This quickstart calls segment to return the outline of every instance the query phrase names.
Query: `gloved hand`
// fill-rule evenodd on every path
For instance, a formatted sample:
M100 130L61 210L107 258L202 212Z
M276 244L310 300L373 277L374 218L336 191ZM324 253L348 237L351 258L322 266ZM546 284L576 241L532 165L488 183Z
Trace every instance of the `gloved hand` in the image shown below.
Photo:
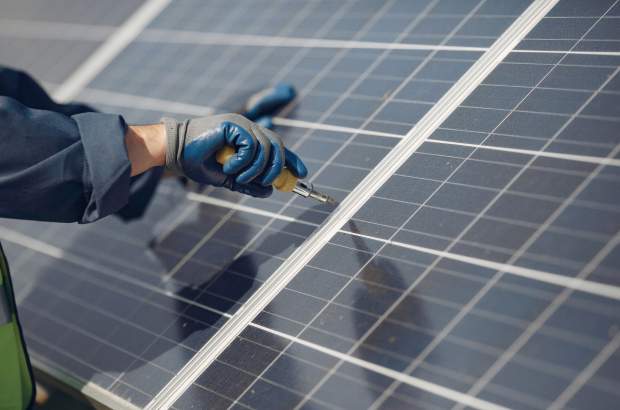
M162 119L165 125L167 141L166 160L166 168L188 177L196 182L226 188L257 197L268 197L274 189L270 186L285 166L300 179L307 175L307 169L299 157L284 147L280 137L272 131L266 129L238 114L223 114L178 122L169 118ZM236 153L222 166L216 160L216 153L226 145L234 146Z

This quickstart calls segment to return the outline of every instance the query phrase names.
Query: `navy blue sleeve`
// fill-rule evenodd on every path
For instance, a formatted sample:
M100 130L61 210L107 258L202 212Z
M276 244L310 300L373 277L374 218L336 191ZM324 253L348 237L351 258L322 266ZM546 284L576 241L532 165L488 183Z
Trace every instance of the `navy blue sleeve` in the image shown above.
M122 117L118 115L95 113L86 113L69 116L56 112L28 108L13 98L0 96L0 217L63 222L91 222L118 211L128 202L130 183L130 164L125 147L124 138L127 126Z
M70 103L64 104L56 103L38 83L26 72L6 67L0 66L0 95L10 97L31 108L54 111L60 113L70 116L80 113L96 111L92 107L79 103Z

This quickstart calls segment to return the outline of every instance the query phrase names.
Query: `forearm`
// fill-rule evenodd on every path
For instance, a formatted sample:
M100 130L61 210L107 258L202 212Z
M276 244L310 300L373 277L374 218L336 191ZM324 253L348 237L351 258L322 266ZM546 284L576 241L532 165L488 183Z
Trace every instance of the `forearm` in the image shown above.
M163 124L153 124L151 125L133 125L129 126L125 136L125 144L129 160L131 164L131 177L140 174L154 167L165 165L166 139L165 130Z

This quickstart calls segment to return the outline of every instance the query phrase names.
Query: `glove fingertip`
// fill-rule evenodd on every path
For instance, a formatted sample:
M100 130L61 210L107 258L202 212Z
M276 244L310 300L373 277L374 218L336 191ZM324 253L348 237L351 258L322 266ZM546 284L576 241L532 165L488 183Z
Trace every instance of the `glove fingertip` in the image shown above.
M306 177L308 173L307 168L303 162L296 154L289 150L290 149L285 148L285 155L286 165L297 177L302 179Z
M275 87L282 96L282 100L287 102L288 103L289 102L295 98L297 93L295 88L292 84L286 83L278 83Z
M256 179L256 172L251 172L245 171L235 177L234 179L236 184L244 185L248 184L252 182Z

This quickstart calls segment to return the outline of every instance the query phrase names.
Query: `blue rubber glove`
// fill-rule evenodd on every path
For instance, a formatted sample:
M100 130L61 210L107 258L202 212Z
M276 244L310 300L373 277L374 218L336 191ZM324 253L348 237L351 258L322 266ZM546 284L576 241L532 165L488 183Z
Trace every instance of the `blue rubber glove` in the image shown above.
M300 179L307 175L307 169L299 157L284 147L282 140L275 132L266 129L238 114L223 114L214 116L192 119L181 122L168 118L162 119L166 128L167 140L166 167L199 183L228 189L257 197L268 197L273 191L271 185L285 166ZM223 166L216 161L216 153L226 145L234 147L236 152Z
M255 94L248 99L243 115L247 118L251 120L259 123L267 128L272 128L273 125L271 119L281 109L293 100L296 95L296 91L292 85L282 83L275 86L263 90Z

